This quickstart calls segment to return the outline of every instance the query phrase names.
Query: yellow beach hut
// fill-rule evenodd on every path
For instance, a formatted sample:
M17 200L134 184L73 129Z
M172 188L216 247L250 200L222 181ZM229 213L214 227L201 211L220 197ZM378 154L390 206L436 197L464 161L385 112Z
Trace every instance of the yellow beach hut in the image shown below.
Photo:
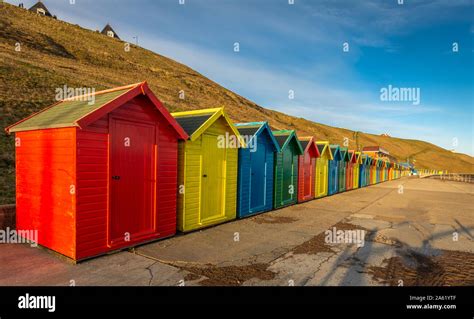
M172 113L173 116L189 136L188 140L179 143L178 152L178 206L177 227L179 231L186 232L231 220L236 218L237 173L238 169L238 147L243 145L243 141L237 130L222 108L200 110Z
M329 160L333 160L332 153L328 141L317 141L316 144L320 153L320 157L316 159L315 189L315 198L319 198L322 197L327 196L328 192L328 172Z
M374 157L371 157L370 177L370 185L376 184L377 183L377 179L378 163L378 159Z
M362 156L361 152L355 152L356 161L353 165L353 189L355 189L359 187L360 170L360 166L362 163Z
M383 174L383 178L382 181L388 181L388 176L390 165L390 161L386 160L384 160L383 167L383 171L382 169Z
M379 182L381 182L385 181L385 169L386 161L382 159L380 159L380 169L379 178Z

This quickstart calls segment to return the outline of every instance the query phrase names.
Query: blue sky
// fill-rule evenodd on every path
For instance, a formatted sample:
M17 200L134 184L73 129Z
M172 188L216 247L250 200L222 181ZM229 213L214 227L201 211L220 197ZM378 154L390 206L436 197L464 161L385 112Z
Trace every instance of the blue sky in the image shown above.
M185 5L180 5L178 0L75 0L75 4L70 4L70 0L44 0L45 5L60 19L92 29L101 29L108 21L123 40L133 42L133 37L138 35L139 45L188 65L209 78L262 106L330 125L377 134L387 133L393 136L425 140L446 148L474 155L474 6L471 0L404 0L401 6L397 0L297 0L291 5L285 0L185 0ZM389 86L419 88L421 97L419 106L409 102L380 101L380 90ZM25 0L9 2L15 4L22 2L28 7L36 1ZM349 43L349 52L343 52L343 42ZM453 42L458 43L459 52L452 52ZM240 52L233 52L236 41L240 46ZM294 92L294 99L288 99L290 89Z

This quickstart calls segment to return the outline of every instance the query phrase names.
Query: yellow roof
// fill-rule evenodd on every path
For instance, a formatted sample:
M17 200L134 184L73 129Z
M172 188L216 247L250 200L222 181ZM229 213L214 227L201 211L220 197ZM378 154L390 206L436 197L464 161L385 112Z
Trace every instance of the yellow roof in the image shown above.
M239 132L222 107L220 108L216 108L196 110L171 113L171 114L185 130L188 134L191 141L195 141L202 134L216 121L220 118L223 117L226 121L234 134L239 139L243 146L246 146ZM191 120L188 125L184 125L183 119L187 119ZM200 117L201 121L194 121L192 120Z

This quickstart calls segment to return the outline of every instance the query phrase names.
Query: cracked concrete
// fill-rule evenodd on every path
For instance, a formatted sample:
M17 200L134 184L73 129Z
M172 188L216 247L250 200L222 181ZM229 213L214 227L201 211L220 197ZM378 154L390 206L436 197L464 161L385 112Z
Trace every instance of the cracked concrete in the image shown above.
M286 223L260 223L255 221L258 217L252 217L137 247L133 249L104 256L73 265L42 248L33 248L26 245L0 245L0 285L135 285L152 286L199 285L207 278L187 270L196 267L227 267L235 270L254 265L263 265L276 275L271 279L250 278L240 284L245 285L378 285L385 284L372 277L371 267L385 267L387 259L407 256L412 251L428 256L436 256L446 251L456 251L473 254L474 213L472 204L474 185L428 179L407 178L347 192L267 213L265 219L291 221ZM294 249L341 222L370 231L362 248L352 244L331 245L333 252L293 253ZM403 194L398 193L398 185L403 185ZM234 241L235 232L239 234L239 241ZM414 262L404 258L406 263Z

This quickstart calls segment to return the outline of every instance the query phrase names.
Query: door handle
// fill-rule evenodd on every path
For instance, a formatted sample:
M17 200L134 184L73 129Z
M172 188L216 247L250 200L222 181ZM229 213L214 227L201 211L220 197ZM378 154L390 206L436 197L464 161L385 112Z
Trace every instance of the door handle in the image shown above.
M120 180L120 176L112 176L112 179L116 180Z

